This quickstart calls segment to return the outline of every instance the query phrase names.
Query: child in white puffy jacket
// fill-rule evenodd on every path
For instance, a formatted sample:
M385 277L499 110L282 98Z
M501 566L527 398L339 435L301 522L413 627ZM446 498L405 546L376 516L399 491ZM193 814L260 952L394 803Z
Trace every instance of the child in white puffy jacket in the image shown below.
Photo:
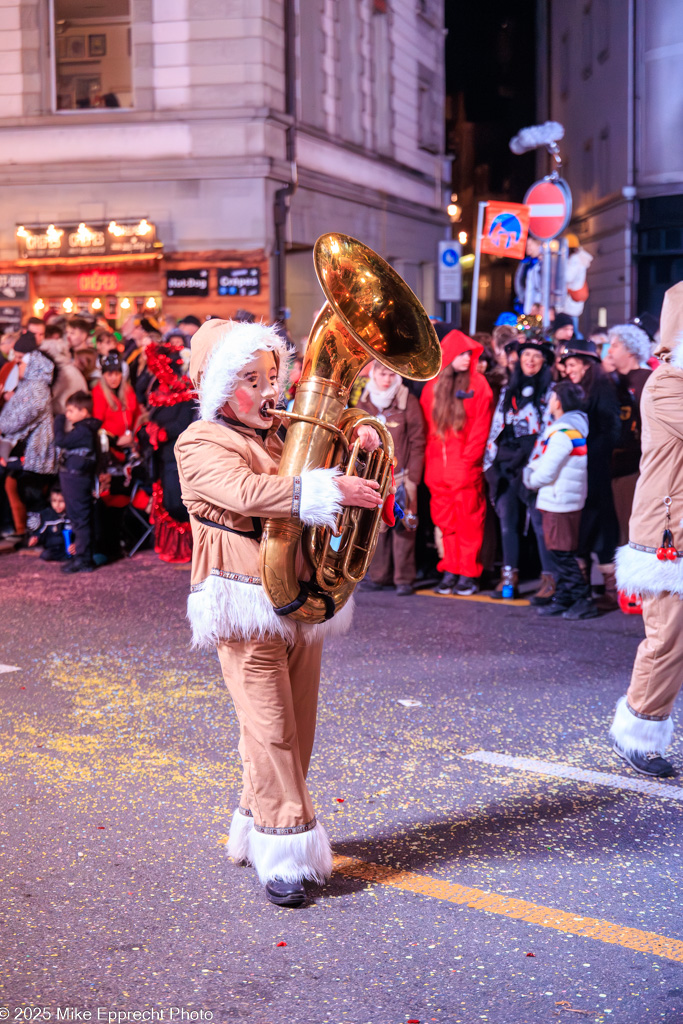
M587 492L587 449L588 419L582 408L585 397L581 387L567 380L555 385L549 408L554 420L544 431L534 459L525 467L523 479L527 489L538 491L536 506L542 513L544 539L549 552L557 585L555 594L550 604L538 608L538 615L557 616L573 620L597 617L598 612L591 598L590 584L585 579L576 559L581 515Z

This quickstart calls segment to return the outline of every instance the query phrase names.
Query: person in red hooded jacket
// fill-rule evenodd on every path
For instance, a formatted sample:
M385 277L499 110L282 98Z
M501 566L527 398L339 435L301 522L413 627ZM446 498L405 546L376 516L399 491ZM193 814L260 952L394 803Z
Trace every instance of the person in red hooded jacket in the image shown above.
M463 596L476 593L483 566L480 560L486 512L482 462L493 413L493 394L485 377L476 370L483 347L458 330L452 330L442 340L443 367L438 377L426 384L420 399L427 425L427 443L425 457L425 482L430 492L432 518L441 535L443 554L437 568L444 573L436 592L442 594L453 593Z

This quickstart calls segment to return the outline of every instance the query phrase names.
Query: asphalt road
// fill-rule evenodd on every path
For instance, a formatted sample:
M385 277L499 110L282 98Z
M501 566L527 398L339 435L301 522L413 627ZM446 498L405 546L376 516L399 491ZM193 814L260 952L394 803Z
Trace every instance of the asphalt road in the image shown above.
M0 671L1 785L0 1020L187 1021L312 1024L527 1024L589 1021L640 1024L683 1022L683 921L680 905L682 786L678 779L629 790L636 777L611 755L606 735L614 703L625 687L643 623L618 613L583 623L539 620L530 608L430 596L360 595L354 635L326 648L318 734L310 781L317 810L331 836L339 864L331 883L298 912L269 906L251 869L233 866L224 855L229 817L239 793L236 722L214 653L192 654L183 612L190 573L145 555L75 579L25 553L0 558L1 663L14 671ZM683 764L680 740L672 756Z

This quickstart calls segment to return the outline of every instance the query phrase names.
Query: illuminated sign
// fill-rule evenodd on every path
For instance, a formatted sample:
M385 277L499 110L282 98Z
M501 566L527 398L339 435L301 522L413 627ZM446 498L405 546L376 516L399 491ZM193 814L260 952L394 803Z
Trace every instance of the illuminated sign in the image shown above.
M116 272L104 270L93 270L78 275L77 289L79 293L88 293L97 294L118 292L119 288L119 276Z
M218 270L218 295L223 296L254 296L260 294L260 269L256 267L233 267Z
M156 226L144 219L131 223L119 223L112 221L106 224L87 224L83 222L77 225L55 226L20 226L16 231L19 259L68 258L87 256L126 255L144 254L163 248L156 238Z
M207 296L209 292L209 274L208 269L194 269L166 272L166 293L168 297L187 296Z

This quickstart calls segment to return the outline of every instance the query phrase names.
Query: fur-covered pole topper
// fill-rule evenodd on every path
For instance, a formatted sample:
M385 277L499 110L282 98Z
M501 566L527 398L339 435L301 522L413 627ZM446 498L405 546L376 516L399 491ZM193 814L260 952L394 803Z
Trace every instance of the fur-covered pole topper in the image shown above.
M553 156L559 167L561 159L557 142L565 136L564 127L559 122L547 121L542 124L523 128L510 140L509 147L514 154L519 155L544 145Z

